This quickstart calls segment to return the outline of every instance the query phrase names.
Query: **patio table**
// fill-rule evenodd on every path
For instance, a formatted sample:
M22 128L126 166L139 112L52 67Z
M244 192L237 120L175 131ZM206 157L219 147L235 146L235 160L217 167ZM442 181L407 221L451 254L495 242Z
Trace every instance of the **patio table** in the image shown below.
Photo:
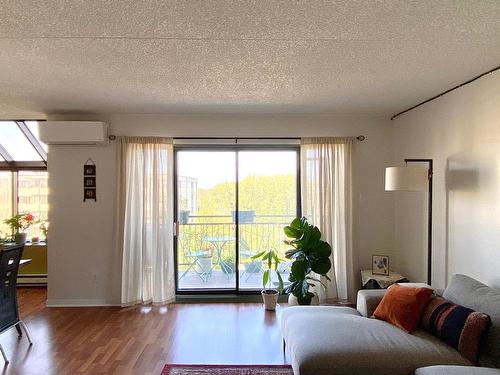
M231 270L230 274L234 272L232 267L222 259L222 253L227 243L237 240L234 236L205 236L203 241L205 241L213 245L213 246L216 251L216 260L212 267L212 270L218 264L222 270Z

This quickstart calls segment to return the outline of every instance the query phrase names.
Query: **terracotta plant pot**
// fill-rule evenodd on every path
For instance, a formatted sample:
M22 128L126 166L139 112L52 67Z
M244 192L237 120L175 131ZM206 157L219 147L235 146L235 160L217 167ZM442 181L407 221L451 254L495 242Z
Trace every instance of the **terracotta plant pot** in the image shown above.
M279 294L277 290L275 289L265 289L261 291L261 293L263 298L265 309L268 310L272 311L276 310L277 303Z

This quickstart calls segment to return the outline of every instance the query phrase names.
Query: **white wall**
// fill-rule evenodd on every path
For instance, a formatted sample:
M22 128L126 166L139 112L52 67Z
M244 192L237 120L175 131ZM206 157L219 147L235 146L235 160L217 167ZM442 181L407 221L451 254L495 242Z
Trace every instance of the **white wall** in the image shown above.
M395 160L399 162L406 158L434 158L434 164L433 246L434 250L433 265L433 284L443 288L451 276L456 273L466 274L495 287L500 285L500 73L496 72L414 110L396 119L394 127ZM398 193L395 202L395 247L400 254L399 263L402 271L410 276L412 280L425 281L426 247L426 194L412 193Z
M48 305L60 305L117 304L120 298L121 256L116 250L114 239L115 191L115 146L105 147L82 147L50 146L48 164L49 174L51 235L50 240ZM285 115L109 115L105 116L49 116L53 120L71 119L108 121L115 135L162 136L197 136L251 137L260 136L276 137L315 136L349 136L363 134L368 138L363 142L356 142L353 153L353 168L354 244L356 269L370 267L371 253L386 253L395 257L392 251L393 229L393 198L383 191L383 168L390 163L393 157L391 124L386 120L363 118L304 115L289 116ZM97 202L82 202L82 165L90 156L97 164Z
M115 168L115 146L105 147L79 146L50 146L48 157L49 189L49 210L50 232L48 259L48 305L103 305L116 302L119 298L120 286L120 258L114 247L114 230L116 173ZM90 156L97 166L97 202L89 201L83 202L83 165Z
M491 285L500 286L500 151L500 73L488 76L401 116L392 123L385 120L362 117L339 117L323 115L115 115L75 116L49 116L49 119L107 120L116 135L166 136L284 137L305 136L347 136L362 134L368 137L366 141L355 144L353 155L354 250L357 269L370 267L370 254L381 253L390 255L392 268L410 277L411 281L424 281L426 277L426 195L417 193L391 193L382 191L384 166L401 164L404 158L425 157L435 161L434 194L433 278L435 286L443 288L453 273L465 273ZM49 305L116 304L120 297L121 256L116 250L114 238L115 192L115 148L113 144L106 147L51 147L49 151L49 174L51 231L49 257ZM89 156L97 163L98 202L82 202L82 165Z

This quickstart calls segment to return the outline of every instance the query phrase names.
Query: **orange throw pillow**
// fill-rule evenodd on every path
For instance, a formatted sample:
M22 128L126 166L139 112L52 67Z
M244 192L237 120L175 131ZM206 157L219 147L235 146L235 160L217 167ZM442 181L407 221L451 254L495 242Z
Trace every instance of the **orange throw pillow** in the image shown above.
M386 321L410 333L416 329L422 314L434 291L428 288L417 288L405 287L395 284L389 288L373 314L374 318Z

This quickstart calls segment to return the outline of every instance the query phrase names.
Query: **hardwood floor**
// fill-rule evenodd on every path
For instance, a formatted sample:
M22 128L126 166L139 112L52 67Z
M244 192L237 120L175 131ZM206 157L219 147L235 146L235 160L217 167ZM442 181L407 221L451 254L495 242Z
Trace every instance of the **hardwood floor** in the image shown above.
M282 352L279 324L279 313L266 312L259 303L222 303L176 304L165 307L140 307L128 308L110 307L88 308L45 308L46 289L23 287L18 290L20 314L32 333L34 345L30 348L25 337L18 338L15 328L0 336L0 340L11 362L3 368L3 374L156 374L160 374L165 363L230 364L283 364L288 363Z

